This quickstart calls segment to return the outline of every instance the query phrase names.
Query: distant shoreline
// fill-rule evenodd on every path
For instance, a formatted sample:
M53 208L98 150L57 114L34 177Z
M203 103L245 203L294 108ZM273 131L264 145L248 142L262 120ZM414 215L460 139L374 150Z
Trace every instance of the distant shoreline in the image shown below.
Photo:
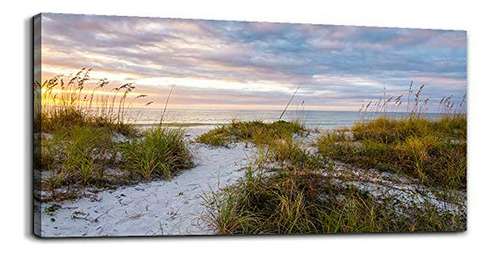
M352 114L345 116L321 116L319 120L318 117L307 115L303 117L289 118L284 120L300 120L308 129L330 129L349 128L363 119L370 120L385 115L389 117L398 119L405 117L412 113L400 112L388 112L384 113L366 112L361 113L354 111L329 111L334 113L340 113ZM164 121L162 126L166 127L185 128L192 128L196 129L203 128L211 129L217 127L231 124L231 118L213 118L216 120L200 120L199 113L196 113L192 121L176 120L169 121L168 118ZM158 125L159 121L139 120L135 121L130 121L130 124L141 129ZM264 122L272 122L277 120L277 118L272 120L267 116L263 115L262 117L252 116L251 120L261 120ZM425 113L424 117L432 119L438 119L442 115L438 113ZM234 120L243 121L247 121L245 117L240 118L234 117ZM330 120L329 122L325 122L325 120ZM320 111L323 112L329 112L327 111ZM211 110L207 110L209 113Z

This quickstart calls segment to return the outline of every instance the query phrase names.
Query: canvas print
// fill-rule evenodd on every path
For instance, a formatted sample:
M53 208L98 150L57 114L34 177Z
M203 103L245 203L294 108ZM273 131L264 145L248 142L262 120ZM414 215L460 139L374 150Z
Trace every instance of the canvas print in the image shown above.
M41 237L105 237L128 236L307 234L415 232L461 232L467 229L467 35L465 31L303 24L42 13L33 18L34 72L33 91L33 155L34 233Z

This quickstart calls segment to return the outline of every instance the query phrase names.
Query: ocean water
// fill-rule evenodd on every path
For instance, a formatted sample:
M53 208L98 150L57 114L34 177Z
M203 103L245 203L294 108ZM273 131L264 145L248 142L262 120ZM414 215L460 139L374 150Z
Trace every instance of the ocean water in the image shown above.
M234 119L241 121L247 121L260 120L266 122L278 121L282 111L278 110L242 110L208 109L169 109L166 113L163 122L175 126L179 126L193 128L211 128L222 125L228 124ZM363 120L372 119L383 115L383 113L361 113L357 111L328 111L306 110L297 111L295 110L290 110L283 115L282 120L290 121L298 119L309 128L317 128L321 129L351 127L355 122ZM142 109L130 109L127 115L128 121L138 125L149 126L160 122L163 110L154 108L149 109L146 108ZM397 118L403 117L407 114L392 112L384 115ZM428 113L423 116L433 119L438 118L440 114Z

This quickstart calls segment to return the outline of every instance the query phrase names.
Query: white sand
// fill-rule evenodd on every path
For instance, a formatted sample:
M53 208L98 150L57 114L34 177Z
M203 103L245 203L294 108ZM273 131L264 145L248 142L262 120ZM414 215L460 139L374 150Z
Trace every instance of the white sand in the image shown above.
M191 146L195 155L196 167L185 171L170 181L158 181L120 188L112 191L105 191L94 194L90 194L80 199L59 204L62 208L50 214L43 210L53 204L42 204L42 236L51 237L110 236L178 235L203 234L211 234L215 232L214 228L210 226L206 219L208 209L204 198L210 193L235 182L245 174L244 167L253 155L251 148L245 148L244 143L237 143L234 148L211 147L197 143L192 143ZM188 130L189 138L193 138L203 130Z

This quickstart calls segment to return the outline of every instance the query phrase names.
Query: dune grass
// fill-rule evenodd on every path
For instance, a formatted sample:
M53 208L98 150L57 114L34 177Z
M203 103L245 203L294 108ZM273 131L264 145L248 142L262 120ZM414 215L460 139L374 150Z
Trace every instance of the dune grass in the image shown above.
M117 120L113 121L102 117L93 116L84 111L70 105L69 107L60 109L49 114L49 113L42 112L41 121L41 132L51 133L57 131L60 127L75 126L92 126L96 128L103 128L113 132L119 133L128 136L133 136L137 135L139 131L134 126L129 123L122 122Z
M232 120L231 124L224 126L220 126L213 129L208 132L201 135L195 140L198 142L214 146L223 146L228 147L230 143L240 141L251 142L255 144L269 144L277 139L283 139L292 137L295 134L303 134L307 131L299 121L294 121L290 122L281 120L270 123L266 123L261 121L242 121Z
M35 135L34 140L34 168L43 172L42 188L56 194L58 188L66 188L65 193L69 194L74 188L87 187L114 187L157 178L169 178L182 170L193 166L192 156L183 138L184 132L179 129L162 128L161 124L146 129L140 130L133 125L127 117L130 107L137 99L147 97L143 94L136 94L131 99L130 95L135 88L131 83L108 89L110 82L105 78L92 83L89 75L91 70L83 68L65 81L63 76L56 76L40 84L35 83L34 91L36 100L40 98L39 109L35 109L34 124ZM126 138L121 141L114 140L116 136ZM52 199L63 198L63 197L52 196Z
M466 189L466 168L467 164L466 153L467 149L466 134L466 116L460 115L443 117L437 120L432 120L422 117L405 118L399 120L381 117L374 120L356 124L351 130L352 134L351 138L341 131L335 131L322 135L317 141L319 152L324 156L339 161L349 163L362 168L375 168L383 171L387 170L404 173L420 179L424 183L451 189Z
M34 119L35 131L46 132L51 132L65 126L89 126L102 127L120 133L127 135L135 135L137 131L125 118L131 104L137 99L147 97L147 95L140 94L128 101L127 100L135 88L132 84L128 83L112 88L108 88L111 82L106 79L101 79L92 83L90 75L91 69L83 68L75 74L66 79L61 74L45 81L41 84L35 82L34 87L35 98L40 100L39 108L35 113Z
M424 116L431 98L421 99L425 84L420 85L414 94L412 87L414 83L410 83L406 104L406 116L398 119L384 115L389 111L399 111L399 107L404 101L404 93L398 96L380 100L374 103L370 102L359 110L362 116L369 110L384 114L373 120L363 118L350 129L329 132L323 135L316 141L320 154L327 158L351 164L364 168L373 168L383 171L387 170L399 173L403 173L419 179L422 183L447 189L466 190L467 148L467 117L465 112L467 104L466 93L459 102L452 101L453 96L443 96L438 104L439 118L435 119L430 119Z
M180 129L168 129L158 126L146 131L141 139L134 139L130 142L121 145L123 156L124 167L129 170L137 173L145 180L149 180L154 176L168 179L172 177L181 170L190 168L194 166L192 154L188 148L184 140L184 131Z
M72 126L65 128L60 128L54 131L51 138L42 138L41 153L41 162L39 168L50 172L50 177L48 186L52 189L62 186L79 183L85 186L89 184L102 185L106 182L103 175L104 169L109 160L106 154L113 155L114 149L111 145L111 132L107 129L90 126Z
M417 207L405 204L396 204L392 198L376 198L370 194L360 190L355 186L336 182L329 177L308 168L284 167L274 168L271 173L257 170L248 172L245 178L237 184L227 188L212 197L210 202L211 208L209 219L220 234L295 234L328 233L389 232L450 231L465 231L465 217L460 214L451 212L442 212L430 203L425 203Z
M411 102L412 91L410 86L407 104L408 115L404 118L391 118L386 115L372 120L364 118L351 128L329 131L319 136L314 143L317 147L318 154L307 150L303 140L289 136L268 136L264 147L258 146L256 164L250 166L246 176L236 184L225 188L219 193L214 194L206 201L210 206L209 220L220 234L260 234L394 232L464 231L466 227L465 199L466 181L466 148L467 118L462 112L464 101L454 109L450 97L444 97L441 103L442 117L434 121L423 116L429 100L420 101L420 94L425 86L421 85ZM221 127L208 133L206 142L221 140L225 143L239 138L237 128ZM403 95L361 107L365 111L375 108L376 112L396 111L403 101ZM384 181L366 177L362 173L372 168L380 174L397 173ZM390 193L367 189L364 185L383 186L388 189L397 189ZM436 197L446 204L455 206L457 210L443 209L441 204L436 204ZM398 187L406 187L406 195L400 198L402 191L396 192ZM345 169L337 169L337 163L350 164ZM418 186L419 193L412 192L412 186Z
M466 229L466 218L462 212L444 211L429 200L421 202L402 201L396 194L373 195L352 184L350 180L343 180L343 176L332 175L335 169L328 157L318 154L309 153L301 140L291 138L289 139L276 139L268 145L269 154L259 154L257 163L268 163L251 165L245 177L236 184L225 188L221 192L213 194L207 201L210 208L208 219L220 234L298 234L321 233L394 232L455 231L462 231ZM456 203L449 196L447 192L443 191L443 200L452 204Z

